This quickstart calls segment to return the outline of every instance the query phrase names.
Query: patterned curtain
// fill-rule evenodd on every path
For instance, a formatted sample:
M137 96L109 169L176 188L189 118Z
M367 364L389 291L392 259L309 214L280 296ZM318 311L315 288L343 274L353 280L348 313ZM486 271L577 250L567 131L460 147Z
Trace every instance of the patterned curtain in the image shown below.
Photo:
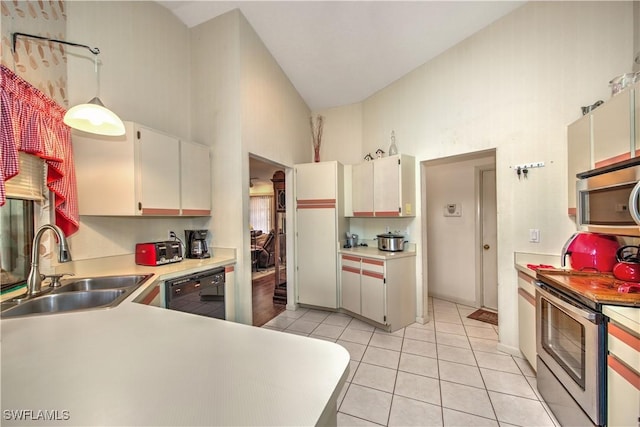
M63 121L65 110L39 90L1 64L0 66L0 206L4 205L6 199L5 182L18 174L18 150L36 155L45 160L48 166L47 185L54 194L55 208L55 222L68 237L79 228L79 218L77 202L77 190L70 129Z

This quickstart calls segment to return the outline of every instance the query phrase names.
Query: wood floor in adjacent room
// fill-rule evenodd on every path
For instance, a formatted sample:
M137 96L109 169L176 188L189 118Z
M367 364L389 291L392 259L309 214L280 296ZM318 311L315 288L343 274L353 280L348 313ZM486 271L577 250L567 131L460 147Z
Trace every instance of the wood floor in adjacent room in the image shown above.
M253 326L261 326L269 321L285 310L285 304L275 304L273 301L275 286L275 270L273 267L266 271L258 272L253 273L252 287L253 293ZM282 266L280 281L281 284L286 284L286 268Z

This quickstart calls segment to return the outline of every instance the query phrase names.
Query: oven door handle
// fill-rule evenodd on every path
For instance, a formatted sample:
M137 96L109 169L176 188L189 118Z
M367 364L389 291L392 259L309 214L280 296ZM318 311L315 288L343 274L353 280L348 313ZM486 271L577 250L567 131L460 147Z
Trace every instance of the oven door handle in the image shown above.
M639 205L638 201L640 194L640 180L634 187L631 192L629 198L629 211L632 218L636 224L640 225L640 212L638 207Z
M543 282L536 281L533 283L537 286L537 291L541 293L544 297L557 306L567 312L575 315L594 323L598 323L598 317L596 313L585 310L581 308L561 295L548 289Z

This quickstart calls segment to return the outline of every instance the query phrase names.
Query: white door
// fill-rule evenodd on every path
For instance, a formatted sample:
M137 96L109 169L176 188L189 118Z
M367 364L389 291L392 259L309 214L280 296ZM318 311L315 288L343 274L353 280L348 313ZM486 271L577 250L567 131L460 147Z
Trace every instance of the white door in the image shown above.
M482 238L483 243L482 254L482 305L487 308L497 310L498 306L497 273L497 223L496 200L496 177L495 170L485 170L481 172L481 204Z

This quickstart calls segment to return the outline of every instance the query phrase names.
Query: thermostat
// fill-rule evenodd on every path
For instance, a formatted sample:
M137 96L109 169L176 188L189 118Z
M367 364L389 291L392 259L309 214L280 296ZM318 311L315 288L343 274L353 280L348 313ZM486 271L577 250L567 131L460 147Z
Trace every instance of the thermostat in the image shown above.
M462 214L461 209L461 205L458 203L449 203L444 206L444 216L447 217L460 217Z

